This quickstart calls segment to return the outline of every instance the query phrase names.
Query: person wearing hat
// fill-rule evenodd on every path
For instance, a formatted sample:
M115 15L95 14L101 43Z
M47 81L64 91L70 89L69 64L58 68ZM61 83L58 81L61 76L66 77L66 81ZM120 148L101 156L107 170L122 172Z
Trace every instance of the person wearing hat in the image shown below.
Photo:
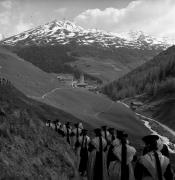
M106 161L106 154L104 151L107 145L107 143L104 137L102 137L102 133L100 128L98 128L94 130L95 134L95 138L92 139L89 145L91 148L88 160L87 171L87 179L90 180L108 180L108 175Z
M88 154L88 147L90 140L89 136L87 134L87 130L85 129L83 129L80 137L80 142L81 146L80 153L80 158L79 171L81 176L85 176L85 174L87 170Z
M109 145L110 141L110 134L108 130L106 125L105 125L101 127L102 131L103 132L101 132L103 137L104 137L107 142L107 145Z
M119 141L118 137L117 139L116 130L113 128L109 128L108 130L110 134L110 144L109 149L107 155L107 168L109 168L109 166L110 162L116 160L116 158L113 153L113 150L114 146L113 142L118 140Z
M51 120L47 120L46 122L46 126L49 127L51 127Z
M54 121L55 127L55 131L59 133L60 135L64 136L64 133L62 127L63 126L59 119L57 119Z
M129 136L121 131L119 132L118 130L118 139L115 139L113 142L113 147L114 145L113 152L115 159L114 160L110 162L109 167L109 171L108 169L109 175L109 179L112 180L135 180L134 175L134 173L132 165L132 161L136 153L136 152L135 148L127 144L127 138Z
M137 163L136 162L135 170L135 174L136 180L173 180L173 174L172 172L169 158L168 158L161 153L158 149L158 145L157 141L159 138L159 136L155 135L148 135L142 138L143 142L148 145L147 152L145 155L141 156Z
M70 122L67 122L65 125L66 129L65 130L66 139L68 144L72 143L71 142L71 139L70 138L72 130L71 129Z
M84 129L82 121L81 120L78 124L78 125L80 129Z
M60 130L61 122L57 119L53 122L55 126L55 131L58 132L59 128Z
M50 126L54 131L55 129L55 125L53 121L50 121Z
M74 125L75 127L72 131L72 143L74 150L75 148L75 153L79 147L80 149L80 144L79 139L82 132L82 130L79 126L79 123L75 123Z
M167 145L163 143L162 139L159 137L158 141L157 139L158 152L159 150L162 154L163 155L169 158L169 151ZM145 146L143 150L143 155L147 154L149 150L149 141L148 144L146 140L145 145ZM150 134L153 135L157 135L155 134Z

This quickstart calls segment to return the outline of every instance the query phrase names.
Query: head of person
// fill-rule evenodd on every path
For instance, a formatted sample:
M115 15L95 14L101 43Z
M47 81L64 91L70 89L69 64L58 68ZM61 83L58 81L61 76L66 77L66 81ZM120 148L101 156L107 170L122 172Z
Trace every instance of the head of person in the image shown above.
M70 126L70 122L68 122L65 124L68 129Z
M56 125L59 121L57 119L52 122Z
M54 120L58 123L61 121L58 119Z
M159 136L155 135L146 135L148 136L144 136L142 139L145 144L145 145L148 149L148 152L153 151L157 151L158 149L158 145L157 141L159 138Z
M108 128L109 133L112 135L116 134L115 133L115 129L113 128Z
M117 130L117 138L120 139L123 137L124 133L125 132L121 130Z
M76 123L74 125L77 129L79 125L80 124Z
M84 129L82 131L82 135L85 136L87 135L88 130Z
M51 123L51 120L47 120L47 123Z
M122 144L127 144L127 142L128 134L124 133L123 133L120 138Z
M101 126L101 128L103 131L107 130L107 126L105 125L103 126Z
M96 137L100 137L102 134L101 133L101 129L100 128L96 128L95 130L94 128L94 132Z
M78 126L80 129L83 129L83 124L84 123L80 122L79 121Z

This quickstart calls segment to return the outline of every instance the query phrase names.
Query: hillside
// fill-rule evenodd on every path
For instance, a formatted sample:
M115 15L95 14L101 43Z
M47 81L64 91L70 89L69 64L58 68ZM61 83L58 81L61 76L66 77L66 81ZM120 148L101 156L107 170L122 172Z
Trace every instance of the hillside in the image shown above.
M57 118L64 122L71 119L71 121L77 122L79 120L74 117L62 111L49 106L42 103L37 102L28 98L23 94L16 89L9 82L4 84L0 83L0 108L5 114L5 116L1 116L0 131L0 145L1 149L0 160L0 164L1 170L0 179L60 179L66 180L69 179L79 179L77 175L76 168L76 163L74 155L70 148L63 139L59 135L49 128L45 127L45 121L48 119L54 120Z
M148 61L164 49L170 46L167 42L154 38L141 32L132 33L131 38L126 38L118 35L103 31L91 29L87 30L80 27L69 21L53 21L51 22L6 39L0 42L0 46L4 46L16 53L20 57L34 64L34 65L47 72L62 73L73 73L78 71L82 71L91 77L93 77L106 83L122 76L138 66Z
M147 106L145 110L151 111L152 116L157 118L157 119L173 128L175 128L173 121L174 121L174 108L175 100L174 102L175 93L174 95L175 89L175 46L173 46L164 51L150 61L126 75L118 80L111 83L103 88L103 92L109 96L114 99L121 99L138 96L140 100L144 102Z
M15 54L10 52L3 48L0 48L0 70L1 76L2 76L10 80L15 86L16 87L26 94L35 95L39 95L61 85L56 78L56 75L50 74L47 73L41 70L30 63L27 62L20 58Z
M35 99L39 101L44 102L50 105L63 110L64 111L87 123L90 127L95 127L106 124L117 128L126 129L128 133L135 137L139 138L145 134L149 131L144 127L143 123L137 120L134 114L123 106L117 103L114 103L106 97L98 94L92 93L85 89L78 88L74 88L60 84L53 74L48 73L44 72L28 62L23 60L16 56L12 53L8 54L8 51L1 51L0 66L2 67L0 70L2 76L8 78L12 83L12 84L26 95ZM142 129L142 133L138 133L138 129ZM21 76L16 76L19 74Z

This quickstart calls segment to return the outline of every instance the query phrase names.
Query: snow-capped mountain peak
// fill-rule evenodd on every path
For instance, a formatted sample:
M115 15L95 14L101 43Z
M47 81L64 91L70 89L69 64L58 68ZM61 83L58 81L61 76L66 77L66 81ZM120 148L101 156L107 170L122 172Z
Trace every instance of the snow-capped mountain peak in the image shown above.
M62 29L70 31L75 32L83 31L83 28L74 24L73 22L67 20L63 21L57 21L55 20L51 22L44 25L44 28L47 29L47 28L51 30L53 30L53 32L59 29Z
M95 29L89 29L87 30L81 27L70 21L65 20L61 21L55 20L51 22L46 24L11 37L6 39L2 41L2 44L7 45L23 45L25 46L33 44L38 45L61 45L70 44L73 42L78 44L76 45L83 45L87 46L94 45L107 48L119 48L123 47L141 49L163 49L168 48L169 44L152 37L140 31L138 32L130 32L124 35L119 35L101 30Z

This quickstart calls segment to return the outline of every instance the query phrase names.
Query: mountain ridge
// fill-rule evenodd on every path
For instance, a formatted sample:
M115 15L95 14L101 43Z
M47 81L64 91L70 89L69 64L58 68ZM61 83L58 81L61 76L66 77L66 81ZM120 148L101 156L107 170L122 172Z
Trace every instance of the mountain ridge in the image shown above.
M131 35L128 39L123 34L122 36L118 34L114 33L107 32L103 30L93 29L87 29L87 30L77 25L70 21L64 20L66 21L59 21L55 20L50 22L31 29L17 35L4 39L1 43L1 44L6 45L18 45L18 41L24 45L32 45L27 41L29 40L35 44L36 45L53 45L58 44L58 43L63 45L68 44L74 41L80 45L89 45L96 44L99 46L106 48L117 48L124 47L142 49L148 48L153 49L167 48L169 45L168 43L164 41L159 39L159 40L148 35L145 35L142 31L127 33ZM135 39L132 37L135 36Z

